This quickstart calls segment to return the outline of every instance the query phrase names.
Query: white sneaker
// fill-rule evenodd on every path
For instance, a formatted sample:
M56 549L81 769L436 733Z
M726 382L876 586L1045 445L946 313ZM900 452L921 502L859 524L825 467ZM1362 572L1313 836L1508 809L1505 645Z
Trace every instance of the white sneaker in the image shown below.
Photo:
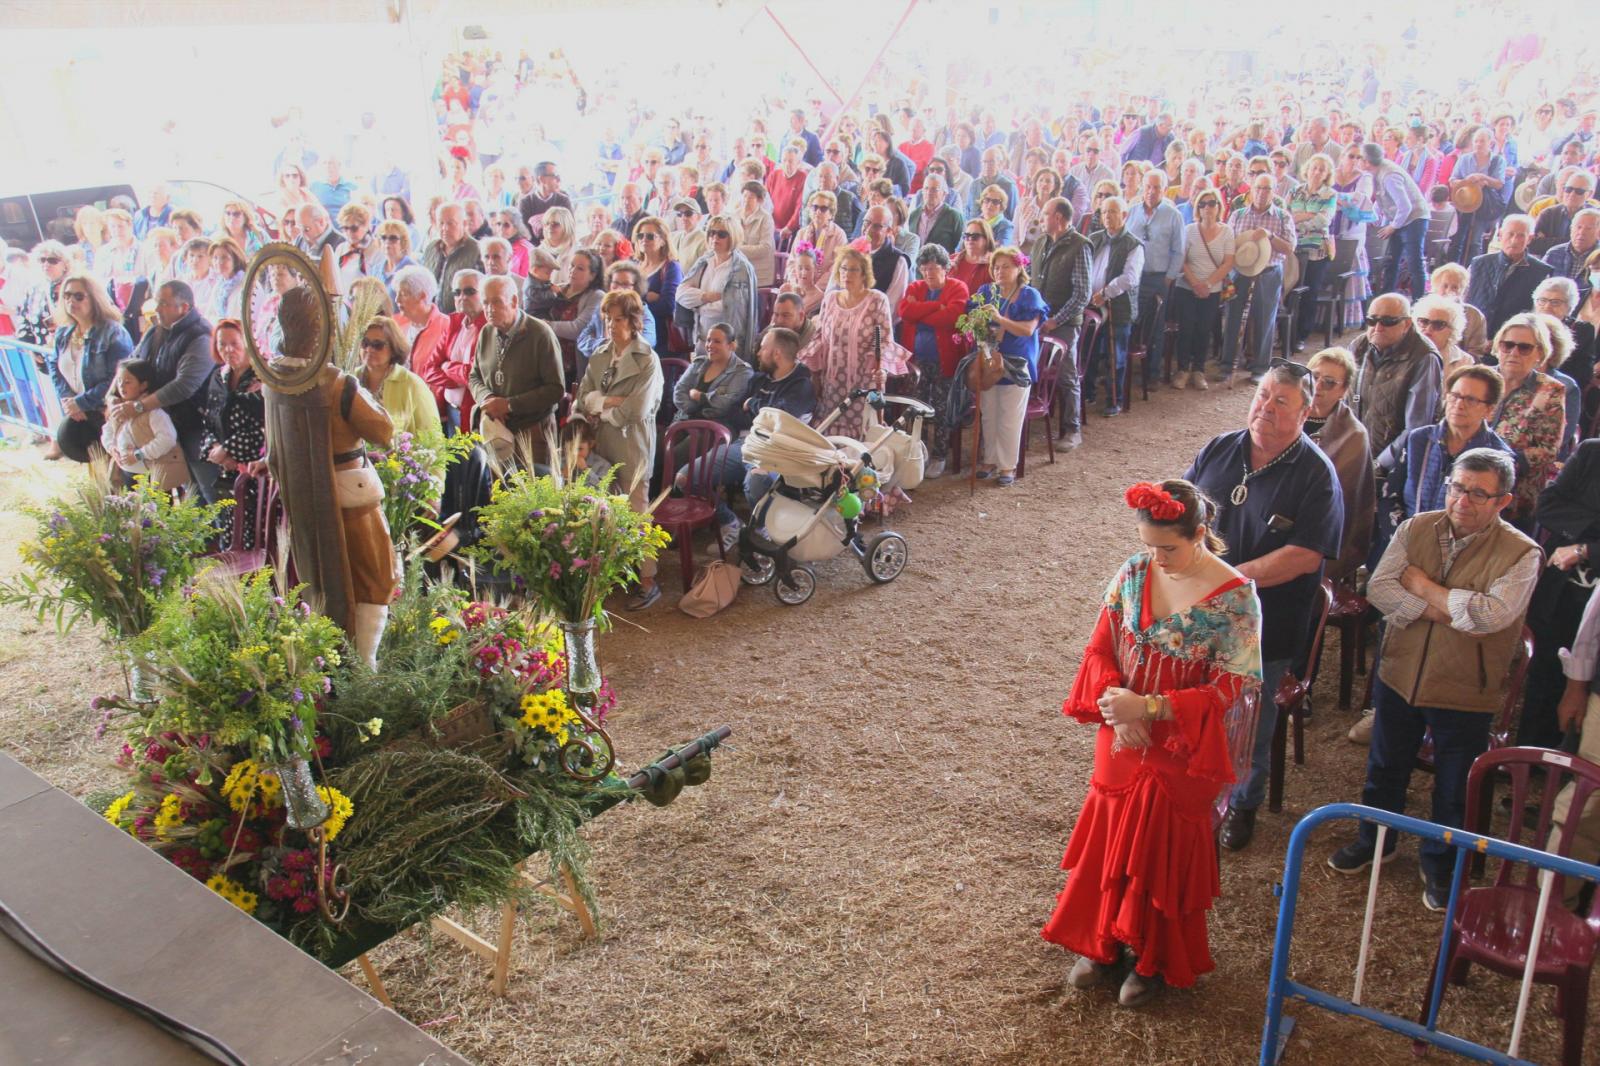
M720 526L720 542L724 552L733 550L738 544L742 527L740 521L736 518L731 522Z
M1209 384L1204 374L1198 370L1191 373L1190 382L1192 388L1199 391L1205 391L1209 390Z
M930 459L925 466L924 479L934 479L943 476L946 470L946 459Z

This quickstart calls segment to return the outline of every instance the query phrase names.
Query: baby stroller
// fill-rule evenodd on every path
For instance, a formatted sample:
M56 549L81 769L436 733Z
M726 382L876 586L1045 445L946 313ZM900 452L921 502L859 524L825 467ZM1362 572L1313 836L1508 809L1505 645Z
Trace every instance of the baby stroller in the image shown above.
M914 489L922 480L927 453L921 438L921 421L935 413L931 407L913 399L857 389L814 428L776 408L765 408L757 415L743 449L743 457L760 471L778 475L778 480L756 506L739 539L744 583L754 585L772 584L778 602L794 607L811 599L817 582L812 563L832 558L847 548L856 554L871 582L882 584L895 580L905 568L910 553L904 536L885 529L864 540L859 527L864 508L863 497L897 488ZM826 429L856 400L864 400L879 417L892 404L901 411L889 425L871 422L866 432L871 443L824 435Z

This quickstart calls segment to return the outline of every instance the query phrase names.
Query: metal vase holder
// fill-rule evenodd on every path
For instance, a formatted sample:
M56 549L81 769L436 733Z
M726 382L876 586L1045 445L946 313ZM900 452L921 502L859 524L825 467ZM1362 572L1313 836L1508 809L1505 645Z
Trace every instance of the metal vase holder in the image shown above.
M331 813L330 807L317 792L316 780L306 757L297 757L289 761L271 766L281 782L287 824L292 828L302 830L318 851L317 884L318 909L325 919L336 925L342 923L350 908L350 898L345 884L345 868L341 865L329 866L325 824Z
M604 779L615 767L616 757L610 734L591 716L602 681L596 654L597 623L591 618L579 621L558 621L557 625L563 633L566 668L565 688L569 705L581 722L582 730L571 732L558 757L563 773L580 782L594 782Z

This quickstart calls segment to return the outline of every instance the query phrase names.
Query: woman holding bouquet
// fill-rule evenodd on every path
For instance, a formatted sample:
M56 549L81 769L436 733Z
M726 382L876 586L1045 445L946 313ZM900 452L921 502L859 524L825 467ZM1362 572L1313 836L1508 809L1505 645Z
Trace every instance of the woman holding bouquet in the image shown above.
M1218 555L1226 548L1209 528L1216 507L1184 479L1134 485L1126 494L1145 548L1122 565L1110 586L1063 713L1100 728L1090 788L1061 865L1070 876L1041 935L1080 954L1067 980L1081 990L1125 973L1118 996L1121 1006L1142 1006L1166 984L1185 988L1214 967L1207 944L1205 913L1221 892L1210 815L1218 797L1234 779L1227 728L1245 692L1261 683L1260 610L1254 587Z

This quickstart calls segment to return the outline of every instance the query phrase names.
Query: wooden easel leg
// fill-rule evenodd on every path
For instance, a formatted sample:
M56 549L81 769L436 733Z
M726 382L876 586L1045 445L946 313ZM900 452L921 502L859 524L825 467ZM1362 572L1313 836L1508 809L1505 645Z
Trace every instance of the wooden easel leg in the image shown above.
M357 957L358 963L368 983L373 997L386 1007L394 1010L394 1005L387 992L386 987L367 954L363 953Z
M568 908L577 918L580 925L581 934L584 939L594 938L598 931L593 916L586 905L576 883L573 873L567 866L563 865L562 876L567 890Z
M503 906L501 914L501 926L493 966L492 994L498 997L504 997L507 988L514 935L518 909L515 903L509 902Z

